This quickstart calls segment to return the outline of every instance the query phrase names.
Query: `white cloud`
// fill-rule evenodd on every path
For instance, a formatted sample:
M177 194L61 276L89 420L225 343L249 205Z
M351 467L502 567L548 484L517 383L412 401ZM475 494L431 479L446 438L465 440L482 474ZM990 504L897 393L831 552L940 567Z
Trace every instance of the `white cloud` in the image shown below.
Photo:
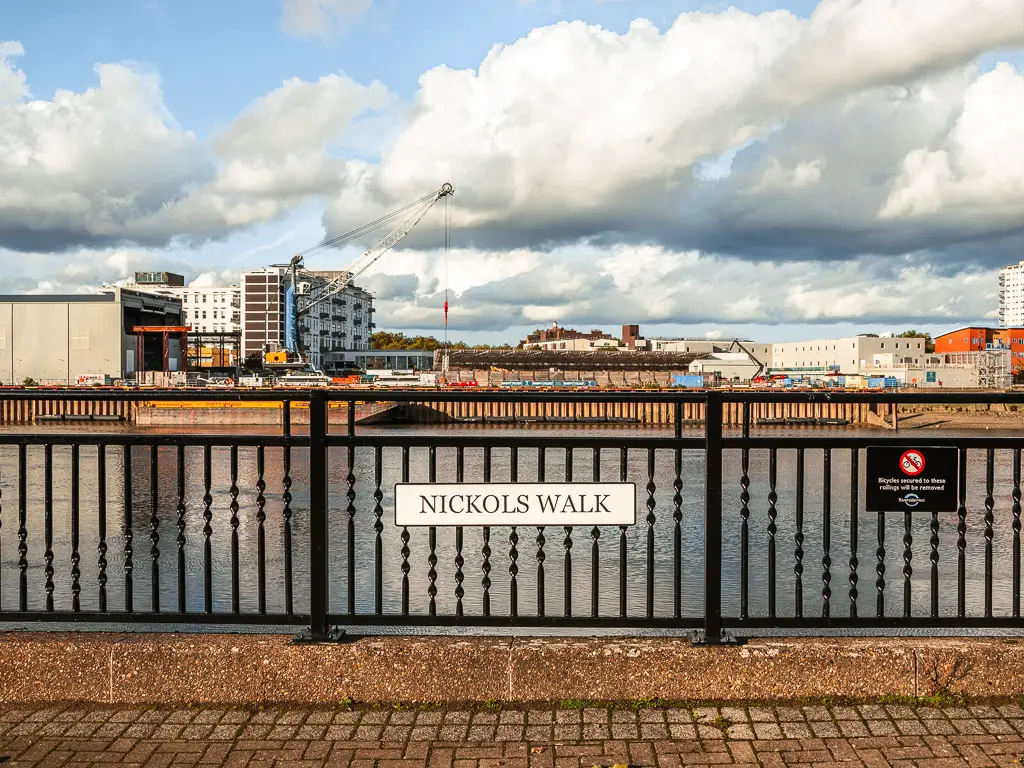
M12 102L16 102L28 95L25 73L15 68L10 59L24 55L24 48L18 41L0 41L0 106Z
M931 145L912 149L903 160L902 171L881 212L883 217L917 219L940 216L949 224L949 216L969 226L1010 224L1018 227L1024 208L1024 76L1009 64L1003 63L971 84L964 96L962 109L946 135Z
M329 37L364 15L370 10L373 0L285 0L281 25L286 32L297 37Z

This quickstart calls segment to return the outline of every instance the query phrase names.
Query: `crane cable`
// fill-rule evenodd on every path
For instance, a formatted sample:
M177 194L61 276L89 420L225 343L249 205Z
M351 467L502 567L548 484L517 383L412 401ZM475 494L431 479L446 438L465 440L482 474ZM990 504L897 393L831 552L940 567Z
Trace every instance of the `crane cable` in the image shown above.
M412 210L429 202L436 198L438 193L434 192L419 199L389 214L349 232L326 240L308 249L297 254L304 257L321 251L339 247L382 227L392 222Z
M448 292L448 259L451 241L451 215L449 198L446 196L444 200L444 244L443 267L444 301L444 342L446 358L448 353L448 313L449 309Z

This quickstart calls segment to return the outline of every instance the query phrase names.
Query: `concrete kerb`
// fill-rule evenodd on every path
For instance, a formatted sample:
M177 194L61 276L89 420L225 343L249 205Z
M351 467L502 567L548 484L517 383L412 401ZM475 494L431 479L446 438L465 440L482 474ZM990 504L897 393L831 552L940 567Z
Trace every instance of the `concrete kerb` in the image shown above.
M1006 639L762 639L737 647L698 648L680 639L538 639L422 637L365 638L348 644L298 645L279 635L139 634L18 632L0 635L0 703L61 701L106 704L243 704L252 703L333 704L351 701L375 704L664 700L733 702L811 699L903 699L949 695L973 698L1009 698L1024 695L1024 645Z

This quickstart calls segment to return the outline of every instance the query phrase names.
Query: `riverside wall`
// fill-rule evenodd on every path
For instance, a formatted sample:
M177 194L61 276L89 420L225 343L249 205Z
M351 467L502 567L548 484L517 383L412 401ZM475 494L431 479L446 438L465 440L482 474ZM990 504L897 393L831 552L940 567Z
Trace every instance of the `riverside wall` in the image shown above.
M676 411L673 403L601 403L569 401L557 403L522 403L503 398L499 391L491 402L408 403L361 402L356 405L357 423L467 423L498 424L561 423L630 424L657 426L675 425ZM283 423L283 405L276 402L116 402L85 398L70 400L4 400L0 396L0 424L29 424L53 421L120 421L145 426L277 426ZM775 403L752 403L751 416L754 425L816 424L825 426L866 425L893 428L893 407L887 404L821 403ZM683 426L700 426L704 420L704 404L695 402L682 403L680 416ZM723 409L723 424L728 427L742 425L742 404L728 402ZM291 415L292 424L304 425L309 423L308 404L293 401ZM347 421L347 402L331 402L329 410L330 423L341 424Z

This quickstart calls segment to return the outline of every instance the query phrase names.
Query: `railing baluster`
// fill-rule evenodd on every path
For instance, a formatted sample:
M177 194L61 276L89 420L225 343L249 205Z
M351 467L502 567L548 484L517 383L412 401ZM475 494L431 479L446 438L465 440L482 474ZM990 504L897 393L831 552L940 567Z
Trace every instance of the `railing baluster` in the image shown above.
M291 446L285 446L283 450L282 463L282 485L283 489L282 496L283 507L282 511L283 527L285 610L286 614L292 615L294 611L293 604L292 530L292 520L293 512L291 505L293 498L291 491L293 481L291 475ZM286 400L282 407L283 434L291 437L291 402Z
M384 527L382 522L383 510L382 504L383 494L381 487L383 474L383 447L379 445L374 447L374 472L375 484L373 496L374 502L374 554L375 571L374 578L374 610L377 615L383 615L383 553L382 534Z
M107 496L106 445L100 444L97 451L97 494L98 516L98 536L99 540L97 549L98 583L98 611L107 612L107 569L108 565L107 556L108 547L107 542Z
M930 616L935 619L939 614L939 598L938 594L939 584L939 572L938 568L939 560L939 527L938 512L933 510L931 517L930 530L930 560L931 564L930 575Z
M204 538L204 612L208 614L213 613L212 588L212 544L211 540L212 532L212 505L213 499L211 494L212 476L212 446L208 444L203 446L203 460L204 468L203 472L204 492L203 500L204 508L203 516L204 520L203 534Z
M654 512L656 504L655 498L656 486L654 481L655 467L655 452L654 448L649 448L647 459L648 480L646 486L647 498L646 502L647 514L645 520L647 527L647 573L646 584L647 588L646 601L646 613L649 618L654 616L654 527L656 520Z
M904 564L903 572L904 578L904 602L903 615L907 617L911 616L912 608L912 579L913 571L912 562L913 556L912 515L909 509L904 512L904 550L903 554Z
M482 530L482 547L481 552L483 560L481 565L482 573L481 585L483 589L482 600L482 611L484 616L490 616L490 589L492 585L490 575L492 568L490 561L492 551L490 545L490 526L484 526ZM483 480L486 484L491 482L491 465L492 461L491 446L484 446L483 462Z
M538 526L536 540L537 548L537 615L543 617L545 613L545 576L544 563L546 559L544 548L546 541L544 534L544 526ZM545 482L546 457L544 447L539 447L538 452L538 463L537 472L538 482Z
M572 616L572 558L571 551L573 544L571 536L572 526L563 526L564 535L563 546L565 551L563 581L563 600L565 616ZM573 480L573 450L570 446L566 451L566 482L570 484Z
M461 525L455 528L455 556L454 560L455 568L454 581L455 579L456 616L464 616L463 600L465 593L463 585L464 577L463 569L465 562L463 554L464 539L463 534L464 530ZM460 445L456 450L456 482L460 484L464 482L464 448Z
M186 590L186 564L185 551L186 539L185 535L186 525L185 518L186 508L185 445L179 445L177 451L177 486L178 492L177 515L177 526L178 534L176 539L177 549L178 580L177 584L178 612L185 613L187 609Z
M46 611L51 613L54 609L54 603L53 594L55 587L53 579L54 574L53 529L53 468L52 443L46 443L44 447L44 557L45 564L44 568L45 582L44 587L46 595Z
M428 539L429 549L428 562L429 568L427 573L429 584L428 588L429 604L429 615L436 616L436 597L438 590L436 585L437 575L436 567L438 560L436 553L437 541L435 525L428 528ZM436 483L437 471L436 445L431 445L428 449L428 474L430 483Z
M265 448L262 444L257 449L257 469L256 496L255 501L257 509L256 515L257 527L257 574L258 612L266 615L266 560L265 527L266 514L265 509L266 501L265 492L267 485L265 481Z
M355 614L356 571L355 554L355 522L356 508L354 503L356 496L355 488L356 478L354 471L356 456L355 445L353 441L355 434L355 408L357 403L353 400L349 400L347 410L347 419L348 425L347 436L351 440L346 450L347 456L346 494L347 502L346 510L347 518L347 612L350 616Z
M803 448L797 449L796 466L795 517L796 531L795 538L794 591L795 617L803 618L803 579L804 567L803 563L804 551L803 546L805 538L804 533L804 495L805 473L805 452Z
M519 540L516 526L512 526L508 540L510 545L509 557L510 561L509 569L510 579L510 615L514 617L518 616L518 582L517 578L519 570L517 562L519 554L517 547ZM518 448L513 446L510 450L510 483L518 483Z
M402 543L400 553L402 560L400 568L402 575L402 616L409 616L409 574L411 569L409 558L411 553L409 547L410 535L408 527L403 527L400 536ZM401 467L401 483L408 483L410 476L410 450L408 446L402 446Z
M1020 618L1021 568L1021 544L1020 539L1022 506L1021 505L1021 470L1022 452L1020 448L1015 448L1013 452L1012 528L1013 534L1012 592L1013 614L1014 618Z
M749 617L749 522L750 511L749 504L751 497L749 492L750 482L749 471L750 449L744 444L741 453L741 476L740 480L741 492L740 496L741 506L740 512L741 520L740 565L740 616L744 619ZM745 401L742 405L742 427L744 440L749 439L750 421L750 403Z
M2 522L3 524L2 513L3 508L2 503L3 494L2 487L2 471L0 471L0 553L3 553L2 538ZM2 610L3 604L3 568L0 566L0 610Z
M682 449L676 446L674 453L673 505L673 615L677 618L681 618L682 553L681 538L682 506ZM674 435L677 440L682 439L682 403L677 401L674 405Z
M858 609L857 602L859 594L857 585L859 580L857 569L859 564L857 553L858 545L859 480L859 449L855 448L851 452L851 470L850 533L850 549L851 553L849 562L850 572L849 580L850 616L856 618Z
M154 613L160 613L159 548L159 533L158 529L159 523L158 512L159 490L159 475L158 448L155 444L150 450L150 468L151 474L150 481L151 503L150 534L151 548L150 552L151 560L151 608Z
M77 443L71 446L71 571L72 612L80 612L80 595L81 591L80 578L81 574L80 569L79 537L80 529L80 447Z
M776 568L777 500L777 449L773 448L769 452L769 484L768 505L768 523L767 527L768 539L768 605L769 617L773 619L776 617L776 589L777 585Z
M329 619L330 563L328 510L329 504L329 448L327 444L329 424L329 404L326 391L318 390L309 394L309 523L310 623L309 638L325 640L332 634ZM352 436L352 421L354 404L349 402L349 436Z
M125 611L129 613L133 613L133 572L134 568L133 557L133 493L132 445L125 445L123 462L124 470L123 482L124 486L124 498L123 502L124 514L125 593L124 597Z
M230 474L231 484L229 489L230 501L229 507L231 515L230 519L231 535L231 578L232 586L231 597L233 613L240 613L240 583L239 560L239 544L238 529L240 522L238 514L240 507L238 501L240 490L238 484L238 446L232 445L230 449Z
M627 537L628 526L620 526L619 547L619 616L624 618L627 614ZM627 482L628 476L628 448L624 446L620 450L620 482Z
M831 562L830 549L831 535L831 448L823 448L823 486L822 509L822 536L823 556L821 561L823 569L822 576L822 599L822 614L823 618L829 618L831 613Z
M993 607L993 544L994 532L993 527L994 517L993 513L994 507L994 477L995 451L992 447L987 450L986 471L985 521L985 579L984 583L985 617L991 619Z
M599 541L601 533L599 527L594 525L590 533L592 541L591 550L592 559L591 578L591 617L597 617L599 613L600 576L599 567ZM601 476L601 449L596 447L592 449L592 475L594 482L600 482Z
M18 539L19 601L19 610L23 612L28 611L27 584L27 574L28 566L27 553L28 549L27 544L27 448L26 444L19 444L18 449L18 460L19 468L18 472L19 484L18 514L19 518Z
M877 511L877 537L876 560L876 616L881 617L885 615L885 597L884 593L885 587L885 560L886 552L884 544L885 538L885 513L882 511Z
M957 544L958 552L958 617L966 617L966 535L967 527L966 523L967 463L967 454L966 449L961 449L959 453L959 483L958 506L957 512L958 520L957 530L958 534Z

